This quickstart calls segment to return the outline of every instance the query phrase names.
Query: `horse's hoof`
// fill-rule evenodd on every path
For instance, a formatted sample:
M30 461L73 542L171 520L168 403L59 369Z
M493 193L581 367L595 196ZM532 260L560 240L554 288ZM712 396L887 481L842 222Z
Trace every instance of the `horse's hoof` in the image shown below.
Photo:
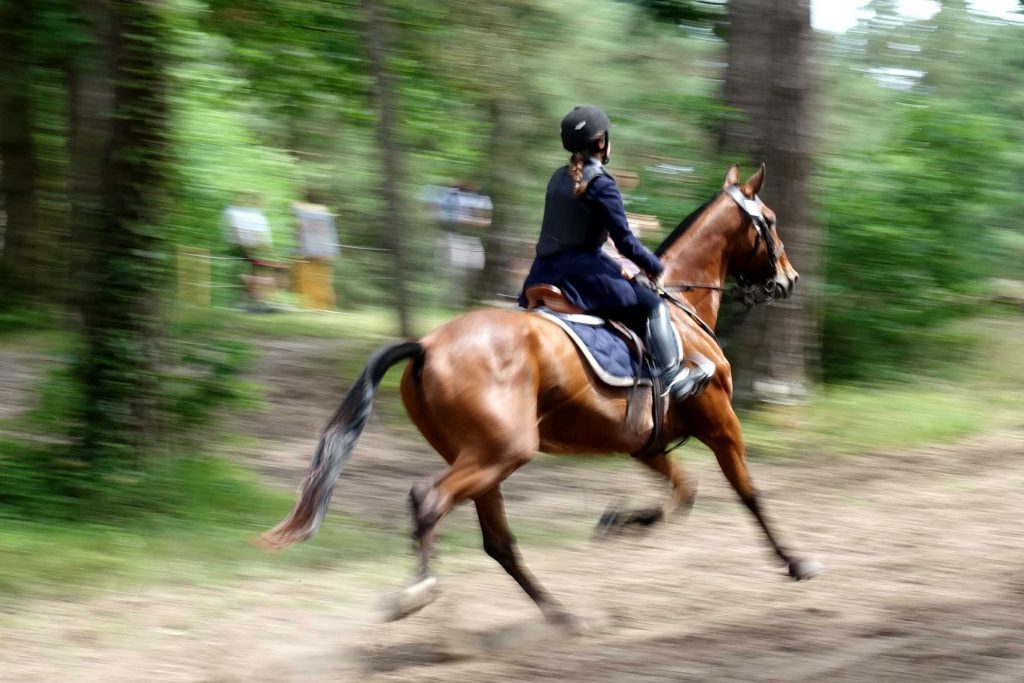
M405 588L393 595L386 598L382 606L383 620L389 622L405 618L422 609L437 599L441 593L436 577L429 576Z
M544 615L551 625L563 630L568 633L574 635L586 635L595 632L595 628L589 621L569 612L563 610L559 610Z
M613 530L617 530L620 526L622 517L620 501L616 500L607 505L595 528L593 536L595 540L600 540L606 538Z
M806 560L794 560L789 563L788 572L790 577L797 581L804 581L812 579L824 572L824 565L815 560L804 559Z

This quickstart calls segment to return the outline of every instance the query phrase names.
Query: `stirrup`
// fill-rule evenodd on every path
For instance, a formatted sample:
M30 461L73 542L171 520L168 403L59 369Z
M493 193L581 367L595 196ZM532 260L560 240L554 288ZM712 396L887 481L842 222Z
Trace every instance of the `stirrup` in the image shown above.
M714 374L714 365L709 369L700 363L695 363L693 367L686 366L682 367L670 383L665 386L665 393L671 396L674 401L682 401L698 395L704 391L710 382Z

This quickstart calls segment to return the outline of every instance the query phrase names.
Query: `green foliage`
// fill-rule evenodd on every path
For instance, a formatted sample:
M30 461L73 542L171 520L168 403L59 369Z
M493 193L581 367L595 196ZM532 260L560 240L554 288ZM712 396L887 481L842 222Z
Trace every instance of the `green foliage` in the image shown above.
M180 447L182 439L200 440L225 408L249 408L256 404L259 388L241 379L241 375L248 366L251 356L249 345L231 335L213 330L208 326L187 323L176 326L169 346L172 352L164 365L161 384L164 392L160 402L167 427L166 439L176 441L176 447Z
M826 147L818 181L825 190L820 215L826 227L823 363L827 380L869 378L921 370L966 349L937 331L950 320L971 314L995 274L1020 278L1021 251L1007 253L1006 219L1020 202L1012 180L1024 174L1024 157L1020 153L1020 125L1008 112L1023 84L1020 70L1011 68L1019 58L1019 51L1002 42L1010 33L1019 36L1020 27L982 25L964 20L946 28L939 17L939 36L902 25L872 29L883 39L921 42L926 50L897 55L900 67L925 74L895 84L867 70L851 70L851 60L882 65L894 57L879 46L880 53L838 53L834 106L825 128L836 132ZM995 91L990 78L961 78L946 61L948 53L961 54L968 64L977 57L962 44L984 35L1001 48L984 53L987 61L1006 64L992 71L1003 84ZM875 111L868 126L862 112Z
M995 143L987 120L931 105L923 108L906 107L886 148L865 156L862 174L842 177L838 173L830 179L838 190L826 207L829 218L827 290L825 300L825 366L830 375L871 375L872 368L904 365L908 355L928 348L922 345L931 329L951 318L962 316L970 307L966 296L979 288L978 276L985 272L981 258L986 233L972 220L981 187L975 181L994 152ZM950 157L949 146L964 150Z
M17 307L0 310L0 331L5 337L11 334L51 329L55 328L58 317L53 310L39 306L34 307Z
M676 24L691 23L698 24L722 19L724 11L723 3L694 0L636 0L637 4L643 7L659 20Z
M38 518L109 520L131 517L155 500L148 491L154 476L166 478L177 453L198 451L225 410L252 407L259 396L259 389L241 379L250 358L249 346L231 335L206 325L180 323L163 347L158 373L161 391L151 405L151 430L147 435L147 450L124 453L125 457L86 461L74 447L79 411L85 397L73 364L58 364L41 385L36 403L19 426L27 435L23 440L6 439L0 448L0 514ZM73 342L64 352L72 357L81 355Z

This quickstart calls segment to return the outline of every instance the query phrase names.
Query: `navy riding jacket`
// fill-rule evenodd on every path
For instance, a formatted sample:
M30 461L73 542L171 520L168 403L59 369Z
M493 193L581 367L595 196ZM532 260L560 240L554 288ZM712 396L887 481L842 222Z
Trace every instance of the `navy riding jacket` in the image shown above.
M643 306L648 302L639 300L633 284L622 275L619 265L601 250L604 240L582 246L559 249L553 253L550 244L543 245L544 235L538 246L538 253L526 278L520 298L520 305L526 306L525 289L536 284L549 284L559 287L571 303L587 311ZM563 181L558 176L567 173L564 167L556 171L549 186L545 210L546 216L562 213L569 216L573 211L559 212L554 202L582 202L586 210L574 212L581 217L578 225L572 225L572 230L584 231L586 235L601 235L606 231L620 253L653 277L663 272L661 261L634 236L628 224L622 198L614 179L600 168L587 170L597 173L589 182L585 191L579 198L567 198L565 193L552 192L552 186ZM588 163L600 165L595 158Z

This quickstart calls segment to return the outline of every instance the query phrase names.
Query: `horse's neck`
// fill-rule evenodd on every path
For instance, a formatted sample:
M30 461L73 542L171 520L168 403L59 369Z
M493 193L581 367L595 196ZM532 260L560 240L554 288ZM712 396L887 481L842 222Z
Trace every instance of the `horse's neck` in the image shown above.
M720 288L725 286L727 275L727 264L726 257L727 241L720 231L715 229L712 210L701 217L663 253L662 260L665 267L664 280L667 286L680 285L701 285ZM692 306L704 321L714 329L722 298L722 289L708 289L701 286L688 290L680 291L678 295Z

